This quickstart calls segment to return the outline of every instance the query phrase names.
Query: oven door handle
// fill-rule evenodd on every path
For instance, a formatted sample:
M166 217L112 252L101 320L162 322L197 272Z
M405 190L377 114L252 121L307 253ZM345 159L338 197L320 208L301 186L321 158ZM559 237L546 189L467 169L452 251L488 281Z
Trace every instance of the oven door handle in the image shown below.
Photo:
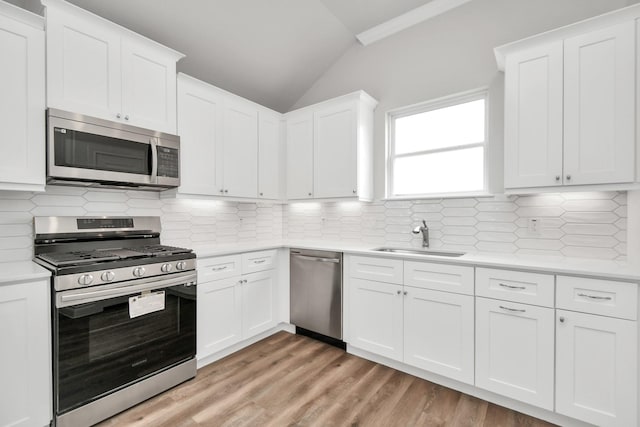
M194 271L193 273L181 274L176 277L159 279L155 278L136 280L136 284L132 284L125 286L110 287L106 289L103 287L99 287L61 292L57 293L56 298L56 308L61 308L69 306L83 304L123 296L134 294L144 291L155 289L161 289L181 285L181 284L190 286L196 283L197 275Z
M151 146L152 156L152 167L150 179L152 184L157 184L158 180L158 157L157 138L151 138L149 142Z

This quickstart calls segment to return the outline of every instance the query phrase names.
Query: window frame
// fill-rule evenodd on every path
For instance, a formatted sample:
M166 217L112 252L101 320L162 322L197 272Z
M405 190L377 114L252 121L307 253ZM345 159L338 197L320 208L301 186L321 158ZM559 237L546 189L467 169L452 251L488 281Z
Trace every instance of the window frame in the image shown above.
M385 200L400 200L469 197L488 197L493 195L489 192L489 167L488 163L490 142L489 118L490 114L490 99L488 86L458 93L439 98L426 101L411 105L390 110L386 112L385 183ZM394 159L399 158L454 151L475 147L483 147L483 160L484 164L483 173L483 188L475 191L432 193L397 195L393 193ZM485 112L484 141L480 143L463 144L450 147L432 149L397 155L395 153L395 120L401 118L479 100L483 99L485 104Z

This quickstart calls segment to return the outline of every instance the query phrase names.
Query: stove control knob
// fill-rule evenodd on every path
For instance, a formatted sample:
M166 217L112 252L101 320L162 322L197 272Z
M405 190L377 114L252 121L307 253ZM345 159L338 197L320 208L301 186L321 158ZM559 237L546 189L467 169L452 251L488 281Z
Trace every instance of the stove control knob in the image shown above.
M103 272L101 276L102 281L107 282L113 281L115 277L115 273L112 271L105 271L107 272Z
M172 264L168 263L166 263L161 266L161 271L166 273L171 272L173 268Z
M90 285L93 281L94 277L90 274L82 274L78 279L78 283L85 286Z
M142 277L145 275L146 271L144 267L136 267L133 271L133 275L137 277Z
M186 268L186 262L182 261L181 261L176 264L177 271L178 270L185 270Z

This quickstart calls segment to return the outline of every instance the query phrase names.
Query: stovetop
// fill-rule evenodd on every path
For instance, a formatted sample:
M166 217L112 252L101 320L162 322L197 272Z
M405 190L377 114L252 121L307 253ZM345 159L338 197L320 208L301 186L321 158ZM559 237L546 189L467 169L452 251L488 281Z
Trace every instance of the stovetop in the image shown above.
M155 257L168 257L173 255L188 254L192 252L192 250L184 248L156 244L137 247L73 251L65 252L52 252L39 254L35 257L40 259L57 268L68 267L83 266L112 261L116 261L130 259L137 259ZM157 263L157 260L152 261Z

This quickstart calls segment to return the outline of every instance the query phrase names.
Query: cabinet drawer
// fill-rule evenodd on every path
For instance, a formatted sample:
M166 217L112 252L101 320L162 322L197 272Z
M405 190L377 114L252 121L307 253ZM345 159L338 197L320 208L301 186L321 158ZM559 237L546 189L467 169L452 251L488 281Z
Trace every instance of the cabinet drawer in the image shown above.
M405 261L404 266L405 285L423 288L470 295L474 295L474 280L473 267L423 262Z
M633 320L637 320L637 284L625 282L567 276L557 276L556 303L557 308Z
M476 295L486 297L554 308L554 276L549 274L542 274L508 270L481 268L476 268Z
M229 255L231 256L226 256L211 258L198 259L197 265L198 279L199 282L205 282L241 275L241 255Z
M245 274L262 271L270 270L275 268L277 250L268 250L264 251L254 252L242 254L242 273Z
M351 256L350 259L350 269L349 273L351 277L382 282L398 284L403 284L403 261L396 259L390 259L370 257Z

